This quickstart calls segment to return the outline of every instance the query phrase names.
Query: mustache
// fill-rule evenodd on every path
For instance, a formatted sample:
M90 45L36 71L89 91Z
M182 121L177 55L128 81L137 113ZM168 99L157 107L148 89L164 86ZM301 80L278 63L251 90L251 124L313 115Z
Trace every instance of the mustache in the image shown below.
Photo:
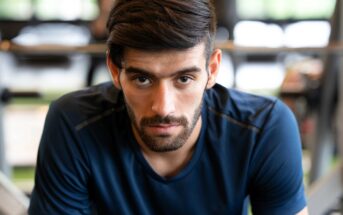
M184 117L179 117L167 116L163 117L159 116L156 116L152 117L147 117L142 119L140 124L142 125L140 126L149 126L159 124L179 124L185 126L187 126L188 122L186 118Z

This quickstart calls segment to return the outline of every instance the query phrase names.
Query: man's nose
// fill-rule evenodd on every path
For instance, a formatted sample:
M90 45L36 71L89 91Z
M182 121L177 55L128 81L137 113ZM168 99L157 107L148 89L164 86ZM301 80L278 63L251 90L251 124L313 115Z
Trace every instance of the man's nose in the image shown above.
M175 112L175 106L174 102L175 96L172 87L167 84L169 83L161 83L153 90L155 90L152 100L153 101L152 108L152 109L155 113L156 114L160 116L167 116Z

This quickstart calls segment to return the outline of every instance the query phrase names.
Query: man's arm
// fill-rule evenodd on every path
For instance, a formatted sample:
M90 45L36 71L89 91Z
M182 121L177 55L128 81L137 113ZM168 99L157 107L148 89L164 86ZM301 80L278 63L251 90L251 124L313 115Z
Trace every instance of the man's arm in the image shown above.
M29 214L90 214L90 206L88 194L88 175L89 171L85 160L85 156L79 143L78 138L67 114L62 111L62 105L57 103L51 105L47 116L42 137L40 143L37 161L35 181L35 186L32 195L29 210Z
M250 199L252 207L252 211L257 214L296 214L300 212L306 214L306 204L303 181L302 159L301 142L297 123L293 114L280 100L276 102L263 126L260 131L259 138L254 151L252 163L252 181L250 189Z

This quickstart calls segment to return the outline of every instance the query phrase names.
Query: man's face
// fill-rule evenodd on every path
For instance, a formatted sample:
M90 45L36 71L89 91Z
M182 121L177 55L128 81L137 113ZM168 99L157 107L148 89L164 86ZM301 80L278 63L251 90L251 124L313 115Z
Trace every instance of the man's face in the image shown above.
M136 139L141 142L149 149L156 152L165 152L177 150L185 144L194 131L195 126L200 128L199 122L203 95L206 87L209 87L208 81L212 74L207 71L204 50L204 43L190 49L181 51L149 52L126 48L123 58L123 68L120 72L112 74L116 85L122 89L124 96L128 113L133 125L133 129Z

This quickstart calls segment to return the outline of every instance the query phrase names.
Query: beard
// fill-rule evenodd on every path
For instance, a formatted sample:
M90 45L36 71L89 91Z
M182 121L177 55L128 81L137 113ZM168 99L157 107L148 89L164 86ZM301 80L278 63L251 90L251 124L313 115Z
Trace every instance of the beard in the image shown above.
M144 144L151 150L155 152L167 152L174 151L182 147L187 141L191 135L200 117L203 103L204 92L200 103L194 111L194 113L189 122L186 117L182 116L181 117L167 116L164 117L156 115L157 116L142 118L138 125L136 117L132 109L125 100L128 115L133 125ZM154 135L150 135L146 132L145 128L151 126L157 125L159 124L176 124L182 127L182 129L177 135L173 137L172 135L166 134Z

